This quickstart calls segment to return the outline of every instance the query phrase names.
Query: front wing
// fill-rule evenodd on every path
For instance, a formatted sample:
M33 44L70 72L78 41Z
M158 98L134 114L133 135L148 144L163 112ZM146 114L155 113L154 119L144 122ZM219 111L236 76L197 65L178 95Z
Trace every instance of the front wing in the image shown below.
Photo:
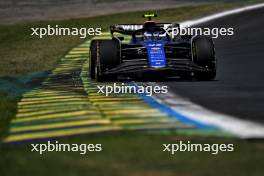
M127 61L122 63L116 67L106 71L102 73L105 74L109 74L128 75L132 75L137 73L152 72L161 73L159 72L168 73L168 76L177 75L179 75L188 72L204 72L213 71L209 69L210 68L200 66L196 64L191 60L186 59L182 59L166 58L167 62L165 67L154 67L150 66L148 60L146 59L136 59Z

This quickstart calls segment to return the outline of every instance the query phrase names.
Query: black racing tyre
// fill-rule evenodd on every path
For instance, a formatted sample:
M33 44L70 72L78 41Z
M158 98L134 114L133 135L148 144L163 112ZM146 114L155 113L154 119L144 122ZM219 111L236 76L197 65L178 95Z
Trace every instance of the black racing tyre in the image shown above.
M215 59L214 43L213 42L211 38L206 36L198 36L194 38L193 41L192 46L193 44L193 56L194 62L195 62L200 65L205 65L214 61Z
M193 59L195 63L206 68L208 68L208 71L203 71L195 73L195 77L199 80L212 80L215 78L216 74L216 62L214 44L212 38L205 36L196 36L193 40L192 46L193 52Z
M89 72L91 79L95 79L95 69L96 65L97 53L97 46L99 46L99 41L97 40L92 40L91 43L90 48L90 52L89 67Z
M101 74L99 66L96 66L95 69L95 80L98 82L105 81L106 79L106 77L105 76Z
M116 78L114 78L115 76L113 75L106 75L102 73L117 66L121 63L120 50L120 44L118 40L100 40L98 49L97 53L99 54L96 64L95 71L95 78L97 81L112 80Z

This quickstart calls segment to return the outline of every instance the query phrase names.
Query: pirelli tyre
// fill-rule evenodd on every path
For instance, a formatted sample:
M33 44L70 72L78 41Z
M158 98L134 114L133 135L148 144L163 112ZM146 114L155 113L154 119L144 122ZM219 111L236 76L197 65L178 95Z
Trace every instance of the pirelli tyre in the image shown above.
M214 45L213 41L211 37L203 36L196 36L192 41L192 45L193 59L195 63L199 65L208 69L208 71L204 71L198 72L195 73L195 78L199 80L212 80L215 78L216 74L216 61Z
M90 48L89 67L89 74L91 78L91 79L95 79L95 69L97 54L97 46L99 41L97 40L92 40L91 43Z
M108 40L97 40L96 45L96 56L95 69L94 67L95 73L95 79L98 81L108 81L112 80L116 78L115 75L110 74L110 75L104 73L111 69L117 66L121 63L120 52L120 44L118 40L114 40L110 39Z

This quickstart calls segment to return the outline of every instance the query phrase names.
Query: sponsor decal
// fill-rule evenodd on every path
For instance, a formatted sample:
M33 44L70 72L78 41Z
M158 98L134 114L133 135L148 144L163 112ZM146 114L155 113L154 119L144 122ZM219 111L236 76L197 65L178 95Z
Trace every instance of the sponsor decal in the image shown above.
M146 49L147 47L149 63L151 67L165 67L166 65L166 60L165 55L164 46L163 42L159 41L161 42L146 41L148 42L145 42Z

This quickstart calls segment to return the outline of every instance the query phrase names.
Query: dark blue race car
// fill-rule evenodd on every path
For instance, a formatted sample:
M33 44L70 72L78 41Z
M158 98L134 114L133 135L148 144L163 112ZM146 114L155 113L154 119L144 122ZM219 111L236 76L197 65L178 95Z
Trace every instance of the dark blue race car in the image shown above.
M151 17L155 17L155 14L147 14L143 16L149 19L143 24L119 24L110 26L110 30L112 39L95 39L91 41L90 50L90 60L89 69L91 79L96 79L97 81L110 80L116 79L118 76L135 77L146 77L150 76L154 78L178 76L185 79L195 78L199 80L211 80L215 78L216 74L216 62L214 46L212 39L207 36L190 35L176 36L171 37L170 32L181 27L176 23L157 23L151 20ZM124 36L116 35L114 34L130 35L130 40L124 40Z

